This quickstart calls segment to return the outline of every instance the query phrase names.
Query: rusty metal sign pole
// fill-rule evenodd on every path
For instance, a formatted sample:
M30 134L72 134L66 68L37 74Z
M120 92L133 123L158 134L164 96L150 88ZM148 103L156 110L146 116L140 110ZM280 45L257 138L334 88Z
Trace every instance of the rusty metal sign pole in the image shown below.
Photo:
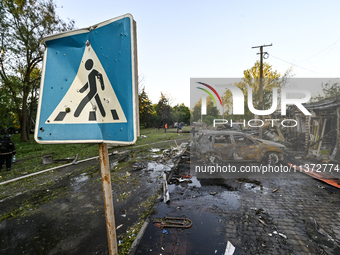
M117 243L114 212L112 193L111 182L110 169L108 153L108 147L106 143L99 143L99 152L101 172L104 201L106 221L107 232L109 251L109 255L118 255Z

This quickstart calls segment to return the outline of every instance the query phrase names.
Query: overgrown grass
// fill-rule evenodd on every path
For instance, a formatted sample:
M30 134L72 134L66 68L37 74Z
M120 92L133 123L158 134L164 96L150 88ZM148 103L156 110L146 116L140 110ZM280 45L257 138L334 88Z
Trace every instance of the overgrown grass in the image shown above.
M61 159L70 159L71 162L78 153L78 160L96 156L98 156L98 144L39 144L35 142L32 135L30 141L25 143L20 141L20 134L14 134L12 139L15 143L17 154L17 163L12 164L12 170L7 172L4 168L0 173L0 182L12 179L24 175L51 168L66 163L54 163L46 165L42 165L41 161L41 157L51 155L54 160ZM110 153L116 150L133 150L136 146L140 147L145 145L144 150L152 148L153 146L148 144L164 141L164 142L177 139L190 138L190 133L176 133L176 129L168 129L166 134L164 129L149 128L147 129L141 129L141 137L138 137L136 144L129 146L117 146L108 148ZM183 130L191 128L185 126Z
M119 248L118 253L120 255L127 255L131 246L147 217L150 213L160 193L161 192L157 192L155 195L151 196L139 206L145 209L143 213L140 217L139 219L140 221L139 222L135 222L126 232L126 233L121 234L118 238L118 240L120 240L118 247Z
M137 139L136 145L146 145L144 144L159 142L159 141L172 140L186 138L190 138L190 133L178 133L177 134L176 129L168 129L166 134L164 129L150 128L146 128L148 129L142 129L141 131L141 135L142 136ZM182 130L185 131L190 131L190 127L185 126ZM143 137L143 135L145 136L147 137Z

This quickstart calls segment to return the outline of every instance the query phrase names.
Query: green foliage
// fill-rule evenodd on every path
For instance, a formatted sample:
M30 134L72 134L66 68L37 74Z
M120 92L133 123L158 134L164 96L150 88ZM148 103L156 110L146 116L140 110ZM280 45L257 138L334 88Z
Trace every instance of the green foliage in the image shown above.
M143 87L143 88L139 95L139 116L140 122L142 125L143 123L145 127L149 127L153 125L154 119L153 117L154 111L151 101L145 91L145 87Z
M7 129L11 127L19 127L18 119L15 108L15 104L12 99L11 97L11 93L8 87L2 86L0 86L0 130ZM13 76L10 76L9 79L15 84L21 83L20 82L20 81L17 77ZM16 92L19 93L19 92L16 88Z
M52 0L2 0L0 8L0 87L5 87L9 92L11 103L15 105L15 110L20 122L22 128L21 139L28 142L28 135L30 127L30 122L36 109L37 101L37 93L40 80L40 64L43 58L44 47L41 43L44 37L47 35L68 30L74 28L74 22L64 23L58 16L55 11L56 6Z
M156 112L158 116L158 127L165 127L163 126L167 123L169 125L171 121L171 107L170 107L168 98L166 98L165 93L164 95L161 91L161 96L156 108Z
M139 137L137 140L136 144L137 146L155 143L163 141L170 141L170 140L190 138L190 133L182 133L178 134L176 129L172 128L169 127L167 133L165 133L164 128L160 129L154 128L149 128L141 130L141 134L147 136L145 137ZM184 125L183 130L189 131L191 127L185 126Z
M330 81L324 84L323 82L321 85L323 94L322 96L319 92L317 96L312 97L310 101L313 102L317 102L326 98L340 96L340 83L338 82L332 82Z
M185 106L183 102L182 104L178 105L178 104L174 106L171 110L171 117L173 122L183 122L187 124L191 123L190 122L190 111L189 107Z
M253 105L255 109L260 109L260 61L257 61L252 68L245 70L243 79L239 82L233 84L242 90L244 97L244 104L245 114L241 118L251 118L253 114L252 114L248 108L248 87L252 88L253 101ZM278 92L284 86L287 78L290 74L291 70L288 70L283 76L275 70L272 69L272 66L267 63L263 63L263 77L262 81L263 89L263 109L269 109L272 104L272 88L278 88ZM224 106L225 114L232 114L232 108L233 104L232 97L232 93L227 88L222 99ZM235 120L236 119L241 117L239 116L235 116Z
M211 118L212 120L218 118L219 114L219 111L217 107L214 103L212 99L209 97L207 97L207 115L204 115L203 118L203 122L204 122L209 125L213 124L212 123ZM196 121L201 120L201 108L202 100L200 99L195 105L192 112L192 121Z
M325 95L325 98L331 97L338 96L340 95L340 83L338 82L330 83L332 82L327 82L326 84L322 84L322 89Z

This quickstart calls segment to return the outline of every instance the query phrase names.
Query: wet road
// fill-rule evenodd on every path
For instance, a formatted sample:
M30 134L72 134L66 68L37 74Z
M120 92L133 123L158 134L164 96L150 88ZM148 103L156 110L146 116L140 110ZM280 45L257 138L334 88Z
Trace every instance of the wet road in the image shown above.
M134 254L220 254L224 253L228 240L236 247L235 254L340 254L336 241L340 239L340 194L338 190L301 173L265 178L205 178L199 175L193 176L189 181L178 182L177 178L190 174L190 159L188 151L183 155L178 166L176 156L178 152L166 151L161 145L157 148L128 152L123 151L110 157L113 192L118 240L120 252L129 248L128 240L136 237L135 226L141 224L151 209L151 218L162 218L166 216L187 217L194 223L190 229L167 229L168 235L152 223L148 224ZM0 215L5 217L0 223L0 254L108 254L103 198L98 161L94 160L30 179L30 189L25 189L28 180L9 185L8 196L0 201ZM167 205L157 200L162 182L162 173L173 173L169 187L171 200ZM294 155L288 155L287 159L294 159ZM150 208L157 201L155 210Z
M77 255L92 254L108 254L108 249L102 187L98 160L92 160L26 179L7 185L8 190L3 191L0 203L0 254L73 254ZM162 182L161 178L163 171L169 171L176 163L178 150L167 150L170 145L158 143L158 147L150 149L140 148L130 151L121 150L116 154L110 156L110 162L112 185L117 233L117 239L122 242L119 247L120 251L129 249L129 242L124 241L134 236L135 231L143 222L159 193Z
M167 233L150 222L134 254L224 254L228 240L236 247L235 254L330 254L340 254L339 242L340 238L340 191L326 184L301 173L292 173L261 178L199 178L192 172L191 182L185 182L169 185L171 201L166 204L162 202L157 205L156 212L151 218L178 217L189 218L194 223L190 229L166 228ZM190 172L188 154L183 156L172 180L182 174L186 175ZM298 164L294 154L289 154L285 163L291 162Z

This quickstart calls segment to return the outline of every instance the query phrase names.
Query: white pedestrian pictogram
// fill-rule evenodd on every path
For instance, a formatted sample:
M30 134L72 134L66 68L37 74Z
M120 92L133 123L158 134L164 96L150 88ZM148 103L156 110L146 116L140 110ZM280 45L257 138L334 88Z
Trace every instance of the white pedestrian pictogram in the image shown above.
M47 120L45 124L57 124L80 123L126 123L126 118L120 103L113 89L110 81L98 58L90 44L85 49L77 74L68 90L58 105ZM58 85L57 87L53 89L58 89Z

